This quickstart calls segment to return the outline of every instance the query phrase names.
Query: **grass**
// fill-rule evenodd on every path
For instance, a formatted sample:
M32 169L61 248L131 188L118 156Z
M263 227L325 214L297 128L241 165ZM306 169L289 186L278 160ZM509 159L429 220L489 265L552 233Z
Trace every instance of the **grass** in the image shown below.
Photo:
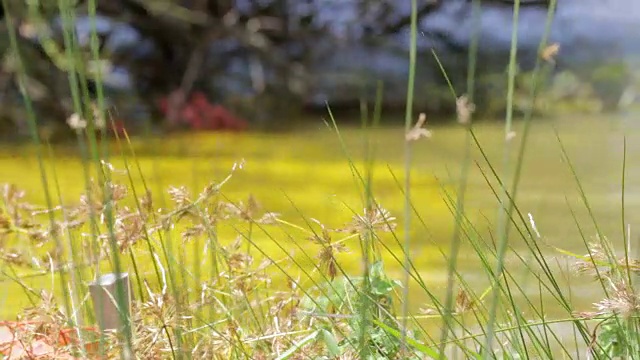
M288 136L286 141L289 145L297 138L301 148L305 148L316 161L310 163L299 153L273 153L281 139L265 138L259 135L247 136L222 135L203 138L201 142L193 138L173 138L169 143L174 149L166 152L177 153L183 140L192 143L198 154L184 154L177 158L161 154L155 155L145 154L145 148L138 147L136 160L144 174L153 174L154 163L160 178L145 177L151 184L155 202L161 204L170 200L166 190L172 184L188 184L190 189L201 189L211 180L223 177L231 168L235 160L245 158L246 166L224 188L224 195L234 201L246 201L249 194L246 189L251 188L251 194L267 209L276 210L291 219L299 219L300 213L311 214L334 227L349 220L353 214L351 210L359 208L359 195L352 191L353 185L348 165L339 159L340 154L314 154L313 147L303 146L304 139ZM63 200L69 205L77 204L85 185L77 180L82 176L82 165L77 156L66 154L47 160L48 168L64 169L65 176L59 179L60 187L64 189ZM21 168L2 178L8 183L19 183L26 192L25 199L33 203L43 203L44 199L38 191L40 186L37 180L19 181L38 171L37 164L29 161L29 155L0 159L3 168ZM435 203L425 211L431 217L440 216L443 223L441 231L446 232L446 208L441 199L440 187L432 177L427 174L415 177L414 182L421 185L421 189L415 192L416 199L426 203ZM379 201L396 214L402 208L401 193L387 167L380 164L373 170L380 174L374 180L374 185L379 191ZM130 186L127 174L123 174L124 164L122 158L114 158L112 164L118 171L112 176L115 180ZM331 141L332 136L328 131L323 137L313 141L319 153ZM133 186L142 194L142 175L133 173ZM224 148L234 143L241 145L240 149L225 155L218 147ZM262 247L273 248L266 237L256 234ZM357 140L357 133L347 131L348 143ZM5 316L15 313L16 309L13 305L5 308ZM136 204L131 198L124 201L129 207ZM432 259L426 256L421 262L427 265ZM401 173L401 167L392 165L394 172ZM246 141L251 147L245 146L239 141ZM354 270L358 266L345 264ZM268 156L269 161L261 160ZM316 137L323 132L316 132ZM382 134L374 137L380 139ZM218 144L211 145L212 140ZM155 145L147 143L151 148Z
M515 65L517 58L515 29L509 69L508 112L498 139L485 136L473 118L474 53L469 56L469 84L466 94L451 93L458 99L459 142L438 135L448 130L431 127L412 112L417 26L413 1L411 68L404 130L379 128L384 116L378 103L370 114L363 105L362 130L343 128L329 107L323 130L286 135L245 135L179 136L171 140L118 138L110 142L99 140L101 129L76 78L86 77L73 33L66 31L64 55L78 72L70 72L75 110L89 120L85 126L76 126L77 146L51 148L39 138L37 118L29 111L33 145L14 150L7 148L0 162L3 183L0 216L0 272L7 295L3 300L3 318L16 316L24 325L18 335L24 344L42 336L50 340L70 328L80 340L65 343L67 350L93 359L98 351L107 357L275 359L570 358L636 358L640 348L637 316L640 306L634 287L639 266L629 231L626 205L627 141L622 138L620 223L614 232L599 221L603 213L588 192L599 185L584 182L580 171L593 169L573 163L570 150L582 147L562 138L556 126L542 139L528 114L520 124L513 119ZM535 168L541 173L527 173L525 163L532 148L548 147L552 141L580 200L565 198L571 221L555 225L576 229L582 247L558 246L527 210L528 176L535 176L539 190L551 191L542 172L559 170L547 161ZM129 272L133 297L130 312L118 312L123 327L94 338L98 305L90 296L87 284L104 273ZM449 177L433 174L430 161L452 155L457 174ZM585 286L602 297L588 310L575 273L595 279ZM492 201L495 217L476 211L478 183L487 190L483 202ZM68 25L74 20L70 5L63 0L58 3ZM111 296L123 308L126 303L125 289L119 286ZM12 38L20 70L22 59ZM543 71L547 65L542 58L537 69ZM538 96L535 79L531 97ZM24 81L24 70L18 72L18 81ZM94 36L92 56L97 56Z

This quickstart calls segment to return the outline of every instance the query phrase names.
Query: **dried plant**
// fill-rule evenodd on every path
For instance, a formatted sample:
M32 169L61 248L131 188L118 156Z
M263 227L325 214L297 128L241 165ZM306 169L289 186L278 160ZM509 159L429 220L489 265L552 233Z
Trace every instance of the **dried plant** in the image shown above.
M593 304L596 311L575 312L575 315L581 318L591 319L596 317L614 315L627 319L640 313L640 298L629 282L628 271L637 273L639 261L635 260L623 258L614 258L611 245L606 238L598 238L598 241L589 244L589 255L585 255L582 260L578 260L574 266L578 273L587 274L591 275L597 281L601 282L607 289L608 296L600 301Z
M257 200L251 195L243 201L234 202L218 195L228 177L221 182L211 182L196 197L185 187L168 187L167 194L172 206L165 209L156 208L151 193L145 192L138 200L124 185L113 179L92 180L88 190L80 196L76 204L48 209L31 205L24 201L25 194L14 186L3 186L5 205L0 211L0 234L18 234L26 241L21 248L9 248L0 242L0 261L11 266L37 268L52 272L71 269L69 249L57 249L51 240L54 234L62 235L73 234L72 238L88 255L86 263L72 266L94 265L113 260L113 252L126 253L137 262L139 251L150 251L161 277L156 284L144 274L137 279L144 287L132 293L143 293L143 298L134 300L131 307L133 346L137 358L158 359L182 355L198 358L221 358L231 356L240 344L252 344L245 350L251 359L270 358L285 351L309 335L308 329L321 323L304 315L301 305L306 297L299 278L288 277L285 282L274 276L276 266L283 267L271 257L249 252L245 238L241 235L229 243L212 238L219 222L254 224L262 226L291 224L281 219L278 213L263 211ZM394 231L396 218L375 202L360 214L354 215L350 223L341 229L332 229L314 219L320 230L308 239L320 248L315 258L320 269L329 281L338 280L342 271L337 255L349 251L345 242L360 235ZM175 269L175 260L154 251L163 247L161 234L165 231L179 231L182 247L196 245L195 239L204 238L207 245L216 240L215 256L219 264L214 276L193 284L197 296L191 291L170 291L179 271L189 275L188 269ZM66 327L70 319L50 295L42 295L40 305L23 313L22 319L41 319L53 332ZM375 296L375 316L388 321L392 313L391 284L379 270L374 271L374 286L385 294ZM331 333L340 338L337 334L352 331L352 316L338 311L356 311L352 306L332 310L337 317L332 323ZM119 358L124 350L122 335L107 333L104 338L103 358ZM305 356L326 354L327 345L317 342L305 347ZM175 335L186 334L180 340L189 344L178 349ZM55 223L51 229L45 225L53 211ZM119 171L112 164L104 163L105 169L113 173ZM341 358L357 358L346 348ZM45 329L23 334L24 341ZM336 234L349 233L346 237L335 239ZM257 316L265 322L251 322ZM95 219L95 233L86 231L94 226ZM96 243L99 247L96 253L93 248Z
M373 201L370 206L364 209L362 215L356 214L353 218L352 222L339 231L343 231L353 233L364 234L368 232L393 232L396 226L396 218L390 214L390 212Z
M416 141L423 137L426 138L430 138L432 135L431 131L425 128L426 120L426 114L422 113L419 116L418 120L414 126L405 136L406 141Z
M541 58L546 61L552 64L555 64L555 59L558 54L560 50L560 46L558 43L554 43L550 45L549 45L542 50L541 54Z
M349 251L341 242L334 242L328 229L319 221L315 219L311 219L321 227L321 233L312 235L309 239L322 247L317 257L320 268L323 269L330 279L333 280L337 275L339 265L335 256L339 253Z
M473 299L471 299L467 291L460 289L456 297L455 308L457 313L460 314L464 313L473 309L475 305Z
M475 105L472 103L470 101L466 95L462 95L456 99L456 110L458 122L461 124L471 124L472 115L475 111Z

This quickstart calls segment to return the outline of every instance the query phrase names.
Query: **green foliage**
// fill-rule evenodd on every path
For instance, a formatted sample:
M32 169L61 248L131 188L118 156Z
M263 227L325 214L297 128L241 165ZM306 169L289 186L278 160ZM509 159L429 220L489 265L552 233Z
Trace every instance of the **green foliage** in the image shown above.
M592 75L592 79L598 82L617 84L625 82L627 78L628 74L628 70L626 64L621 62L598 66L593 72Z
M369 359L379 359L396 358L400 347L400 343L398 338L390 336L382 326L397 326L394 314L395 308L393 300L393 291L402 284L398 281L390 279L384 271L382 262L378 261L371 265L369 277L345 277L321 284L315 289L310 289L309 294L303 297L301 304L301 309L304 313L320 318L327 317L323 324L330 325L330 318L343 316L347 318L349 329L345 338L338 342L326 329L321 330L328 348L331 353L339 349L340 354L347 352L359 341L358 337L366 323L373 322L374 326L367 328L365 345L367 348L365 352L370 354ZM373 309L366 320L361 316L357 315L364 302L371 304ZM329 341L326 336L330 336Z
M592 347L597 358L631 358L640 353L640 332L638 332L638 325L640 325L637 318L625 319L616 316L604 320L598 325L599 329L596 340Z

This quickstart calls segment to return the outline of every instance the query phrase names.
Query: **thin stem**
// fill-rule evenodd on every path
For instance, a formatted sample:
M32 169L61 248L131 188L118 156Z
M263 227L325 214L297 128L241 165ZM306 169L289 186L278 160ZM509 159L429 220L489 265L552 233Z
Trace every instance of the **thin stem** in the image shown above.
M404 187L405 191L404 204L404 259L403 302L402 313L405 318L402 324L402 334L401 345L404 349L407 332L407 322L406 318L408 314L409 302L409 271L411 260L410 254L411 240L411 183L412 141L405 141L404 156L404 166L405 180ZM415 83L415 73L417 53L417 0L412 0L411 5L411 41L409 59L409 75L407 89L407 97L405 115L405 134L411 130L413 119L413 102Z

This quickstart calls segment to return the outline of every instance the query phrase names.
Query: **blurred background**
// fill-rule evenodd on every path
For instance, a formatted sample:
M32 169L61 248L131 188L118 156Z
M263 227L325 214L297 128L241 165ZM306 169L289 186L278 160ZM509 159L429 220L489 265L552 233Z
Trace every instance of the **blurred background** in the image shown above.
M318 120L317 112L326 114L326 104L359 117L363 101L373 105L380 84L384 113L404 112L409 69L410 1L370 0L294 0L145 1L139 0L96 1L96 20L91 22L86 2L70 1L74 14L60 14L57 3L8 0L22 55L29 59L27 85L45 135L54 140L68 132L65 121L73 111L64 50L63 19L68 15L77 30L75 39L69 39L83 50L82 78L88 78L95 98L96 79L104 88L108 109L129 132L179 128L286 129ZM455 112L455 98L449 88L449 81L459 95L472 91L476 106L476 117L503 118L506 104L507 73L513 18L512 0L483 0L482 11L474 17L472 1L419 0L417 14L419 19L415 111L428 113L430 120L443 119L446 123ZM559 4L551 24L549 55L559 54L544 78L544 90L535 105L537 110L613 111L636 104L634 66L640 47L633 33L640 11L633 1L617 0L608 2L564 0ZM522 0L518 23L517 81L515 111L524 111L531 107L531 75L540 54L539 46L547 24L548 0ZM12 139L27 134L23 104L13 77L16 69L5 25L0 32L3 61L0 70L0 129ZM218 120L187 120L177 114L194 102L193 97L217 107L209 116ZM90 50L91 27L95 27L97 60ZM474 49L476 65L469 66L469 52Z

